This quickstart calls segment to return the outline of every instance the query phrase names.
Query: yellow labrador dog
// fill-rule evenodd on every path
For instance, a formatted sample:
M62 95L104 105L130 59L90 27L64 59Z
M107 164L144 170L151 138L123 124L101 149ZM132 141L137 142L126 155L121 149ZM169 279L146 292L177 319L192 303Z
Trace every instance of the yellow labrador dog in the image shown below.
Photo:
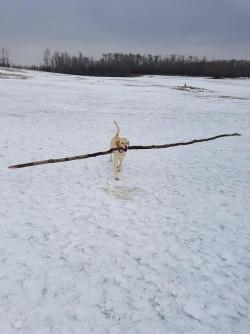
M112 161L112 156L113 154L114 161L114 165L115 179L118 180L119 180L119 173L121 172L121 168L122 162L125 157L127 150L129 146L129 142L127 138L122 138L118 135L120 135L120 129L116 122L114 121L117 131L114 137L112 138L111 143L111 148L119 148L121 149L113 152L115 153L110 154L110 161Z

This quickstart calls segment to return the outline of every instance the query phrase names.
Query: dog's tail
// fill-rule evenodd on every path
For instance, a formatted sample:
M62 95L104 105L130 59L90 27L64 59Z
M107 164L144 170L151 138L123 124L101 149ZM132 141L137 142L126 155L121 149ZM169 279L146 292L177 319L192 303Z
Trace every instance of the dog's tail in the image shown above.
M116 122L115 120L114 123L117 129L117 131L115 135L117 137L118 137L120 133L120 129L117 123Z

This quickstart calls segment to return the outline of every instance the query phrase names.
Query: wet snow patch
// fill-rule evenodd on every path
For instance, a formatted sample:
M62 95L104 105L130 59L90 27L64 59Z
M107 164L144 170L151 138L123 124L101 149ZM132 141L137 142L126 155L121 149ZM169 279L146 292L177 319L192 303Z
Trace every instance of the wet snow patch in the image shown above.
M127 200L132 200L136 197L141 196L144 194L144 190L140 188L136 187L130 187L123 185L118 185L108 184L107 186L102 189L109 195L118 199Z

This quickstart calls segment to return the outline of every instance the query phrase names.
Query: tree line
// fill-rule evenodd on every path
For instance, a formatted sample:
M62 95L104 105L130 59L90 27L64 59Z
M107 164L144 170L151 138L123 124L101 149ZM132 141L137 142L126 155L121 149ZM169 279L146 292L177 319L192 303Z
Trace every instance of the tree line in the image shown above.
M103 54L99 60L92 57L86 57L80 52L76 55L71 55L67 52L57 52L51 53L49 49L45 49L43 56L43 64L39 66L34 66L31 68L45 71L68 74L98 76L126 76L149 75L168 75L207 76L215 78L223 78L250 77L250 60L209 60L205 57L201 58L194 56L185 56L173 54L169 56L154 55L148 54L149 55L118 53L111 53Z
M171 75L194 76L206 76L216 78L225 78L250 77L250 60L238 60L234 59L228 60L210 60L205 57L201 58L196 56L185 56L172 54L168 56L146 54L107 53L103 54L98 60L84 55L80 52L76 55L72 55L67 52L60 52L58 51L52 52L47 48L43 51L43 62L40 66L35 65L22 67L36 70L77 75L102 76L127 76L150 75ZM9 53L6 48L0 48L0 66L10 66Z

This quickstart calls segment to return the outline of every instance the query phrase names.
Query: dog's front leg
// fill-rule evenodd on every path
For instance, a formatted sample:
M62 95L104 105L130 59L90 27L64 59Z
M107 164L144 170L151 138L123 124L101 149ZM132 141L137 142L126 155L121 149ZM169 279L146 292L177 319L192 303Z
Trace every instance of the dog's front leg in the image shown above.
M120 160L118 166L118 171L121 172L122 160Z
M118 180L119 180L119 161L115 156L114 159L114 165L115 179Z

